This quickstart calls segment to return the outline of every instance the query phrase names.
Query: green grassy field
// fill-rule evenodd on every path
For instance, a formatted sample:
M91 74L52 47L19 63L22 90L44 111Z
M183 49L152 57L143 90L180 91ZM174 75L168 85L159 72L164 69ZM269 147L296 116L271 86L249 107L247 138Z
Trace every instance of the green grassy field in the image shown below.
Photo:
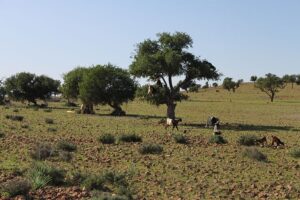
M18 170L26 170L33 161L29 154L30 150L38 143L49 143L54 145L61 139L71 141L77 145L77 149L71 161L66 162L55 159L46 159L45 163L71 171L79 171L96 174L108 170L120 172L130 172L131 176L127 180L136 199L300 199L300 161L290 156L289 151L300 145L300 86L296 86L292 90L290 85L280 92L275 99L275 103L270 103L266 95L253 87L253 84L243 84L234 94L218 88L219 92L212 88L198 93L187 93L190 97L188 101L178 103L176 110L177 117L181 117L183 121L179 126L179 131L165 130L163 126L158 124L159 120L165 116L166 106L157 107L137 100L122 107L129 116L121 117L113 117L108 115L111 111L110 107L98 106L95 115L82 115L66 112L69 108L63 106L63 102L59 103L51 103L52 112L45 112L41 109L37 110L26 108L20 104L15 105L19 111L14 113L14 107L6 108L0 106L0 131L6 135L0 139L0 182L7 176ZM237 144L237 139L244 134L252 134L258 137L276 135L286 144L285 148L276 149L268 147L256 147L268 157L268 162L260 162L245 157L241 154L245 147ZM207 117L212 115L217 116L221 119L223 136L229 144L219 145L208 143L213 131L204 127ZM101 144L97 139L103 133L110 133L117 136L123 134L134 133L143 137L142 143L130 143L116 142L116 144ZM160 144L163 148L163 153L156 155L143 155L138 152L141 145L149 143ZM190 144L177 144L171 135L184 132ZM25 119L21 122L6 119L5 115L23 115ZM45 118L50 118L54 120L53 124L45 124ZM48 128L55 128L56 132L48 131Z

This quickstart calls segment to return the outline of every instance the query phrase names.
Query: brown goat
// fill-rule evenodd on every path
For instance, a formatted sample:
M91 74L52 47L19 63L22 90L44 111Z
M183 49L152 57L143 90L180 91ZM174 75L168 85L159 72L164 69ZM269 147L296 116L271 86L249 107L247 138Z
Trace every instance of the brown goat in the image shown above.
M181 120L183 119L172 119L168 118L165 125L165 129L166 129L170 126L174 127L172 129L173 131L175 127L178 131L179 130L178 127L178 123L183 121Z

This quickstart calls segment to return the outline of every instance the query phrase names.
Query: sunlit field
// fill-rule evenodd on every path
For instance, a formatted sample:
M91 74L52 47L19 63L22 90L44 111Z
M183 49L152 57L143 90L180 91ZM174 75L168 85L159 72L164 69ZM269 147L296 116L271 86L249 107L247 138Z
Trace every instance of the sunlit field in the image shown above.
M194 93L188 93L190 99L177 104L176 116L182 118L178 131L170 127L166 130L163 125L157 122L166 117L166 106L157 107L137 100L122 106L128 116L114 117L109 115L113 109L105 106L96 106L96 115L85 115L69 112L72 108L65 106L65 101L48 103L51 110L27 108L25 104L15 103L10 107L0 106L0 132L4 134L0 139L0 184L21 177L25 178L29 177L27 172L35 161L30 154L37 144L46 143L55 147L62 139L77 145L77 150L71 153L72 158L67 161L55 156L39 161L66 171L66 180L69 175L76 172L96 175L108 171L124 174L130 191L134 199L300 199L300 160L291 156L291 151L300 146L300 86L295 85L293 90L290 84L276 96L274 102L270 103L267 95L254 88L253 84L247 83L238 88L234 94L220 88L211 88ZM275 135L286 144L283 148L264 147L256 146L259 151L268 157L264 162L245 157L243 153L246 147L236 143L240 136L248 134L255 135L260 138L267 135L269 145L271 141L271 135ZM209 116L218 116L221 121L221 129L223 138L227 140L228 144L215 144L209 142L213 132L212 128L205 128L206 121ZM164 149L160 154L142 154L139 149L146 144L158 144ZM129 143L118 140L122 134L134 134L141 136L143 142ZM115 144L103 144L98 140L100 136L108 133L116 136ZM176 143L173 136L182 133L187 139L187 144ZM21 121L14 121L6 118L6 115L19 115L25 118ZM108 191L112 193L118 193L113 186L106 186L111 187ZM70 187L66 182L61 187ZM78 182L78 186L82 189L82 185Z

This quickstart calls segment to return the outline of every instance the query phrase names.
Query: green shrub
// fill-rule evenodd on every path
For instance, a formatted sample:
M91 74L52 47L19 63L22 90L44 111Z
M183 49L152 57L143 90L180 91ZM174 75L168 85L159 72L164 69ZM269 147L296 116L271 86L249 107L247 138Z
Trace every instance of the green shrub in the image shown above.
M73 156L72 155L70 152L62 151L63 152L59 152L59 156L60 160L67 162L71 161Z
M29 127L29 125L27 124L23 124L22 123L21 128L26 129L30 128Z
M104 134L102 135L98 138L99 142L103 143L104 144L111 144L115 143L115 136L111 134L107 133L108 134Z
M0 138L4 138L5 136L5 134L1 132L0 133Z
M13 109L13 112L17 112L16 113L20 111L17 109Z
M45 121L45 123L50 124L54 124L54 120L50 118L46 118Z
M31 158L35 159L36 160L44 160L50 157L57 155L57 152L53 149L51 145L42 143L43 144L40 144L36 145L30 153Z
M91 196L90 200L129 200L131 199L126 196L117 195L113 195L109 193L98 192L98 193L94 191L92 194L92 198Z
M241 145L247 146L251 146L256 144L256 140L259 139L254 135L241 135L237 141L238 144Z
M3 196L10 198L20 195L27 196L31 188L31 184L27 180L21 179L17 179L19 180L11 180L7 182L0 185L0 194Z
M209 141L209 143L221 144L225 144L228 143L226 139L225 139L220 135L215 135L211 136L211 137Z
M142 142L142 137L133 133L134 134L124 134L119 137L119 140L123 142Z
M188 142L188 141L185 135L181 134L175 134L173 137L176 143L183 144L187 144Z
M65 171L62 170L45 164L46 163L37 162L36 164L35 162L29 171L28 175L30 180L31 180L32 184L36 189L39 188L46 186L46 185L59 186L64 184L65 175Z
M75 171L67 173L66 177L66 181L68 185L75 186L81 185L83 182L87 177L87 175L78 171Z
M5 116L7 120L8 119L9 119L13 121L23 121L24 117L19 115L7 115Z
M246 148L245 150L244 148L243 155L245 157L247 157L254 160L266 162L267 160L267 156L262 153L255 148Z
M77 147L76 145L72 143L65 140L60 140L57 144L57 148L60 150L71 152L76 151Z
M52 112L52 109L44 109L44 112Z
M157 144L145 144L141 146L139 150L140 153L143 154L159 154L163 152L163 147Z
M94 176L89 176L83 181L81 185L84 187L88 190L104 190L104 185L105 181L102 176L92 175Z
M49 132L56 132L58 130L55 128L50 127L46 130Z
M291 150L289 151L291 152L289 152L292 157L296 158L300 158L300 148L298 147L296 148L295 148Z

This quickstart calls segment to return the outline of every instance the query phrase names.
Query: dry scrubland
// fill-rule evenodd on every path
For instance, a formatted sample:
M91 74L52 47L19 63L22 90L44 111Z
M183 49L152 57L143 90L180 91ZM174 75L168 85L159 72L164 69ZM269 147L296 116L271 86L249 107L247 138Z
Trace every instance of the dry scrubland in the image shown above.
M300 161L290 156L290 150L300 145L300 86L296 86L292 90L290 85L279 93L274 103L268 103L269 100L265 94L254 88L252 84L244 84L234 93L230 93L218 87L219 92L212 88L198 93L189 93L190 99L178 104L176 111L177 116L183 119L178 131L170 128L166 131L162 125L158 125L158 121L165 116L166 106L156 107L140 101L135 101L123 106L128 115L124 117L113 117L108 115L111 111L110 107L97 106L96 115L82 115L66 112L68 108L64 107L62 103L51 103L52 112L44 112L43 109L36 110L18 106L18 113L14 112L14 107L7 108L0 106L0 116L1 132L5 134L4 138L0 139L0 182L17 171L26 170L33 161L29 154L30 150L39 142L55 145L59 140L64 139L77 144L77 149L71 161L66 162L50 158L43 162L68 170L68 173L79 170L93 175L107 170L119 172L130 172L126 178L136 199L225 199L235 198L253 199L258 198L281 199L300 199ZM245 147L237 144L237 139L243 134L253 134L259 136L266 136L277 135L287 146L281 150L267 147L256 147L269 158L267 162L259 162L245 157L241 154ZM224 125L222 129L224 138L229 142L224 145L208 144L213 130L204 128L205 121L209 115L218 116ZM126 133L135 133L142 137L143 143L131 143L101 144L97 139L102 133L110 133L117 136ZM140 146L148 143L160 144L163 148L163 153L156 155L143 155L138 152ZM177 144L171 135L175 133L185 132L190 144ZM14 121L4 118L7 114L25 116L22 122ZM46 117L54 120L53 124L44 123ZM56 132L47 131L49 127L55 129Z

